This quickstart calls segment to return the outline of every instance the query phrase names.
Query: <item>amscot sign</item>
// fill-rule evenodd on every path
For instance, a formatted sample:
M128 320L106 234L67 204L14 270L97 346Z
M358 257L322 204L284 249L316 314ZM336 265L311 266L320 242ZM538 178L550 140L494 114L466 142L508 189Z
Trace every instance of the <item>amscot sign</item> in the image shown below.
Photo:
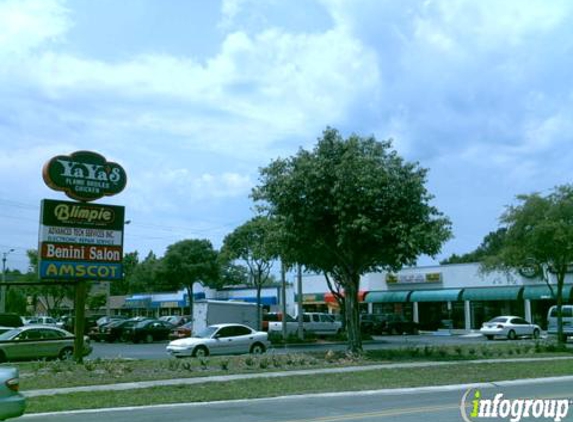
M122 278L124 207L118 206L81 203L44 199L42 203L39 242L39 273L40 279L49 280L75 280L79 279L94 280L116 280Z
M53 158L46 163L43 169L43 178L46 184L51 188L58 191L62 191L70 198L81 201L92 201L103 197L117 194L125 188L127 181L127 177L125 171L119 164L108 161L100 154L89 151L77 151L68 156L60 155Z

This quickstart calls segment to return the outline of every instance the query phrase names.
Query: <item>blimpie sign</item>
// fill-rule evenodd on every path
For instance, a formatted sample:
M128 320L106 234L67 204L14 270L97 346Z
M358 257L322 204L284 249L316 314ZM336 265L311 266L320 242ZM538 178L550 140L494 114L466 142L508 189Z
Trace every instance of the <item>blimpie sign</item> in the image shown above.
M118 206L60 201L44 199L42 203L41 212L41 222L39 234L39 275L41 279L52 280L116 280L122 278L124 207Z
M70 198L82 201L92 201L103 197L117 194L125 188L127 181L127 177L125 171L119 164L108 161L100 154L89 151L77 151L68 156L60 155L53 158L46 163L43 169L43 178L46 184L51 188L58 191L62 191Z
M80 203L68 201L59 201L46 199L42 201L42 217L41 224L48 226L81 228L85 227L82 233L91 235L95 234L95 230L107 229L110 230L123 230L124 222L124 207L118 206Z

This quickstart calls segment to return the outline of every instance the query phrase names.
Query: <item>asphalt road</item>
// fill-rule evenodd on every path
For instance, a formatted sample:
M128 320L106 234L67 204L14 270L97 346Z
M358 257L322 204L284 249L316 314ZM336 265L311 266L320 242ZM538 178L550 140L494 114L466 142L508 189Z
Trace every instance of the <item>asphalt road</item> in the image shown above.
M376 421L395 422L414 422L425 421L458 422L463 421L460 406L463 397L468 388L458 386L448 388L418 389L378 392L360 392L303 396L211 403L184 404L122 409L116 409L53 414L31 415L24 416L21 420L49 422L98 422L104 420L108 422L154 422L164 420L179 421L230 422L332 422L353 421L372 422ZM573 383L570 378L564 381L556 380L516 385L512 382L494 386L490 384L479 387L482 399L493 399L496 394L500 393L504 395L502 399L511 398L534 399L541 398L567 400L567 414L562 421L573 421ZM469 418L465 420L502 421L510 421L506 418ZM469 397L465 402L471 406L471 399L475 397L475 390L471 390ZM534 420L555 420L549 419L522 418L521 421ZM464 413L469 416L470 406L464 408Z
M388 348L398 348L411 346L468 344L485 343L491 343L481 336L465 337L467 336L455 336L433 335L422 335L386 336L376 337L374 341L365 343L364 350L372 350ZM144 359L165 359L169 357L165 351L168 341L147 344L117 343L104 343L92 342L93 351L89 358L111 358L118 357ZM346 345L342 343L336 344L312 344L314 345L279 347L273 348L273 353L289 353L309 351L328 351L326 350L342 351L346 349ZM493 343L502 343L507 342L507 340L494 340ZM527 342L532 340L518 340Z

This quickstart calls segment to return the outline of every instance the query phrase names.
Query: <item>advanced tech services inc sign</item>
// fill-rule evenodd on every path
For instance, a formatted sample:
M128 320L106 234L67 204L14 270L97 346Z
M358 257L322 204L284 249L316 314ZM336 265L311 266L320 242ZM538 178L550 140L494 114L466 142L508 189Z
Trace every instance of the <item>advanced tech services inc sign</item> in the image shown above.
M101 205L44 199L41 205L41 216L39 236L39 278L45 280L117 280L123 277L122 261L123 257L123 232L125 211L123 206Z

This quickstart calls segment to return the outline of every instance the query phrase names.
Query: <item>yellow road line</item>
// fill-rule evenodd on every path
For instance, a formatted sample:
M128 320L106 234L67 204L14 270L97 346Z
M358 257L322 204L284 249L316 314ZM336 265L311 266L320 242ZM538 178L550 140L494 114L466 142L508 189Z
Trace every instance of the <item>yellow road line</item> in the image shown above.
M328 416L310 419L301 419L282 421L280 422L334 422L364 419L374 417L384 417L429 412L434 412L453 409L459 409L459 404L451 405L434 406L411 408L391 409L377 412L357 413L342 415Z

